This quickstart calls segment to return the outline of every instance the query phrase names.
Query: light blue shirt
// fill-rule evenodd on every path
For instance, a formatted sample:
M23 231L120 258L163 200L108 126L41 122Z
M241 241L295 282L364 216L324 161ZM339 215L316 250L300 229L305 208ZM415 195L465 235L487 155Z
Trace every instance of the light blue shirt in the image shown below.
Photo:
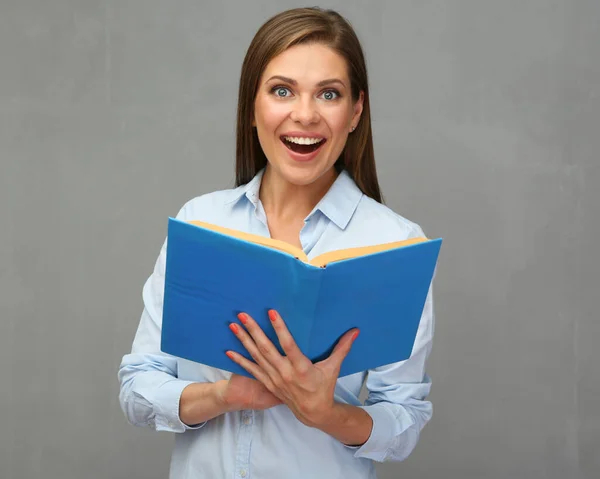
M152 273L143 287L144 307L130 354L123 356L118 375L120 386L120 404L130 424L176 433L170 469L170 479L280 479L357 479L376 478L374 461L401 461L409 455L417 444L421 430L431 417L432 407L427 398L432 384L425 371L434 331L434 317L431 289L427 299L411 357L405 361L339 379L335 391L335 400L363 408L373 419L372 433L366 443L359 447L347 446L322 431L302 425L284 404L262 411L244 410L225 414L201 424L189 427L180 420L178 409L181 391L192 382L214 382L231 376L227 372L164 354L160 350L160 342L166 247L165 240ZM299 238L309 258L332 250L401 240L424 235L420 227L363 194L346 172L342 172L322 200L306 218ZM263 171L246 185L199 196L186 203L176 217L183 220L199 220L269 237L265 213L258 196ZM358 398L364 383L369 393L363 405Z

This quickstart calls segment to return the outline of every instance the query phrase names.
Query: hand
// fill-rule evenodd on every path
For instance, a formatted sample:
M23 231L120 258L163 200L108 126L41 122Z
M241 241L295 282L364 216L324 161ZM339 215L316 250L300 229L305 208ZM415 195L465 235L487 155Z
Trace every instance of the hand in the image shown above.
M326 422L331 417L335 407L334 392L342 362L349 352L359 330L350 330L340 340L328 358L315 364L301 353L282 319L276 311L270 310L269 315L285 356L281 355L277 349L251 317L243 312L238 317L246 329L234 323L229 326L247 350L255 362L250 361L244 357L231 351L226 352L228 356L262 383L269 392L286 404L298 419L307 426L318 427Z
M220 398L227 409L232 411L246 409L263 410L281 404L280 400L267 390L265 386L258 381L241 375L233 374L228 381L225 380L221 389Z

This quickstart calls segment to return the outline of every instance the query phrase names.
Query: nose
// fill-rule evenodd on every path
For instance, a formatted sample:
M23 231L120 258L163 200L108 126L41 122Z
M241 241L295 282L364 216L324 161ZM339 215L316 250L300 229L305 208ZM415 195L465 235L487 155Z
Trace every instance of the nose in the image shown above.
M305 126L318 122L320 118L320 116L314 103L309 97L308 99L300 100L295 104L290 116L293 121L300 123Z

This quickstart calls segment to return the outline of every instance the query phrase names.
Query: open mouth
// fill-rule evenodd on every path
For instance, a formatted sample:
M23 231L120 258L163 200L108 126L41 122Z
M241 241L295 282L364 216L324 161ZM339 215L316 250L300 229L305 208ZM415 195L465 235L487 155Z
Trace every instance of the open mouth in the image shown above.
M324 138L308 138L286 137L280 137L284 145L289 149L294 152L301 154L308 154L314 152L320 148L327 140Z

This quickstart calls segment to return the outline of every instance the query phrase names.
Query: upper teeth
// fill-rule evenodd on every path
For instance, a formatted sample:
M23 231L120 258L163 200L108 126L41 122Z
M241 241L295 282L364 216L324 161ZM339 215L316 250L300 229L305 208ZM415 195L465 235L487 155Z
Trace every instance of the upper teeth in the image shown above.
M293 143L304 145L308 145L315 144L320 142L324 139L322 138L316 138L296 137L285 137L286 140Z

